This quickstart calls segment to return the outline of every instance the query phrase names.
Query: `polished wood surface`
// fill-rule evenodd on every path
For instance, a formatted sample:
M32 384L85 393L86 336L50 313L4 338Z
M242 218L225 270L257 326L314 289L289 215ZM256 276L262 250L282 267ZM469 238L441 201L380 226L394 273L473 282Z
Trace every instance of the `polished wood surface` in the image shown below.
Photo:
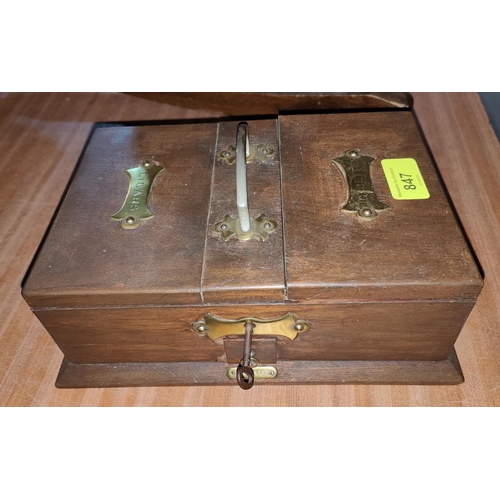
M414 383L426 385L445 384L458 384L464 381L454 350L447 359L440 361L403 361L395 363L388 361L379 362L369 361L284 361L279 364L279 385L312 384L311 379L320 384L365 384L369 375L370 383L383 384L405 384ZM149 363L145 364L139 363L110 365L106 364L73 364L64 359L56 384L60 388L80 388L99 387L99 388L168 385L188 386L198 384L202 381L204 386L230 386L235 384L235 380L230 380L225 374L221 374L220 366L215 363ZM257 383L261 386L271 387L277 380L273 379L260 379Z
M154 304L201 304L200 286L205 245L204 238L196 236L205 234L217 124L211 124L137 127L102 127L94 131L81 163L23 289L23 294L30 307L91 307ZM126 230L109 217L119 210L125 199L130 181L124 170L152 157L164 168L153 182L148 202L154 217L141 223L136 229Z
M72 363L174 362L189 361L224 361L224 347L205 336L193 333L190 329L193 322L201 319L208 312L226 319L236 319L244 317L267 318L278 318L289 312L311 323L312 329L299 334L293 341L283 336L277 336L277 353L279 361L296 360L377 360L383 361L414 360L442 360L447 357L473 304L469 301L443 302L402 301L390 302L338 304L278 304L212 305L181 307L121 307L66 309L38 309L33 311ZM255 345L256 358L260 360L260 352ZM224 365L217 368L224 374Z
M286 264L288 298L297 302L338 301L437 300L474 300L482 288L482 280L455 218L410 111L298 115L280 116L281 149L283 170L283 209L285 222ZM360 220L354 213L347 214L341 209L346 203L347 192L341 171L332 159L342 158L347 149L357 149L362 156L373 158L370 171L374 189L380 202L389 207L372 220ZM431 195L428 199L410 200L395 200L392 196L381 165L382 159L414 158Z
M7 406L124 406L132 405L203 406L498 406L500 402L500 366L497 354L500 350L500 281L496 272L500 261L496 249L500 246L499 213L495 200L500 187L500 147L476 94L415 94L415 110L462 222L485 273L485 287L457 343L457 350L466 383L456 386L283 386L255 387L250 391L243 391L237 387L193 387L94 389L55 389L54 384L63 355L20 297L21 281L50 221L93 123L98 121L143 120L207 117L207 113L182 109L132 96L115 94L2 94L0 101L0 166L3 182L0 252L1 275L0 340L0 404Z
M240 115L275 114L282 111L345 109L386 108L406 108L411 106L412 100L411 95L407 93L330 93L284 92L262 93L255 92L235 93L206 92L200 93L145 92L147 93L127 93L129 94L174 105L225 113L232 116Z

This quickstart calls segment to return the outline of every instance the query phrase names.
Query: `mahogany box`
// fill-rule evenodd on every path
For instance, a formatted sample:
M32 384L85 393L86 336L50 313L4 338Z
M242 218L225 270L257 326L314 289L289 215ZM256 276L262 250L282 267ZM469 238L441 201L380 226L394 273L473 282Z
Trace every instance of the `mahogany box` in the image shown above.
M285 114L259 119L206 121L198 123L95 126L56 214L23 284L23 297L65 355L56 383L57 387L88 387L238 384L246 390L254 384L457 384L464 380L453 346L483 286L481 275L411 109L397 109Z

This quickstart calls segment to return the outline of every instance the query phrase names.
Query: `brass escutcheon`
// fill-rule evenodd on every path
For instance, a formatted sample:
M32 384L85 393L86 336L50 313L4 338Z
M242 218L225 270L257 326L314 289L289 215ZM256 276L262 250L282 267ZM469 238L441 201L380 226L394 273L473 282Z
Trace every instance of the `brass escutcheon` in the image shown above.
M246 161L250 162L256 160L261 163L265 163L265 162L274 158L275 154L275 150L269 146L261 144L255 146L251 145L249 149L249 154ZM227 161L229 164L233 164L236 159L236 148L232 145L220 152L219 156L221 160Z
M288 313L280 317L272 319L242 318L236 320L224 319L208 312L200 321L193 323L191 328L193 332L205 335L213 340L226 336L234 335L241 336L245 336L245 322L250 321L254 324L254 335L271 336L282 336L294 340L299 334L307 331L312 327L308 321L298 319L293 313Z
M250 231L244 232L240 229L239 218L234 218L229 215L226 215L223 221L219 222L213 226L212 230L220 235L224 242L225 242L233 237L243 241L249 240L254 236L258 236L262 241L266 241L270 235L278 229L278 223L274 220L270 219L264 214L262 214L256 218L250 217Z

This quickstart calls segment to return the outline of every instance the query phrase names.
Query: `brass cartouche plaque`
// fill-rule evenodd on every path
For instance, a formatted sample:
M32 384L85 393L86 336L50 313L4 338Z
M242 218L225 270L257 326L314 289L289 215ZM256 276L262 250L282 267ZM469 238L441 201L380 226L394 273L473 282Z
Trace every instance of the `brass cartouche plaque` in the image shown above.
M343 212L354 213L361 219L372 220L377 216L377 212L391 208L379 200L375 192L370 174L370 166L374 159L368 156L364 156L357 150L351 149L344 152L343 156L336 158L332 160L340 169L348 185L349 195L348 201L342 208Z
M125 200L120 210L111 216L112 219L121 221L121 227L127 229L133 229L139 226L143 220L155 216L149 209L147 203L151 187L156 177L164 168L158 162L149 159L143 161L136 166L125 171L130 179L128 192Z

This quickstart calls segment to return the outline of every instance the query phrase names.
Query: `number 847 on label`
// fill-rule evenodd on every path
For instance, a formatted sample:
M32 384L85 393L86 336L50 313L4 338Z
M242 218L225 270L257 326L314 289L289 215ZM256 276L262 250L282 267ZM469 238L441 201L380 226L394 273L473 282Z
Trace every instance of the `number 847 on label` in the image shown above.
M413 175L409 174L399 173L399 177L400 177L402 183L406 183L403 186L405 190L413 190L417 189L417 187L414 183Z

